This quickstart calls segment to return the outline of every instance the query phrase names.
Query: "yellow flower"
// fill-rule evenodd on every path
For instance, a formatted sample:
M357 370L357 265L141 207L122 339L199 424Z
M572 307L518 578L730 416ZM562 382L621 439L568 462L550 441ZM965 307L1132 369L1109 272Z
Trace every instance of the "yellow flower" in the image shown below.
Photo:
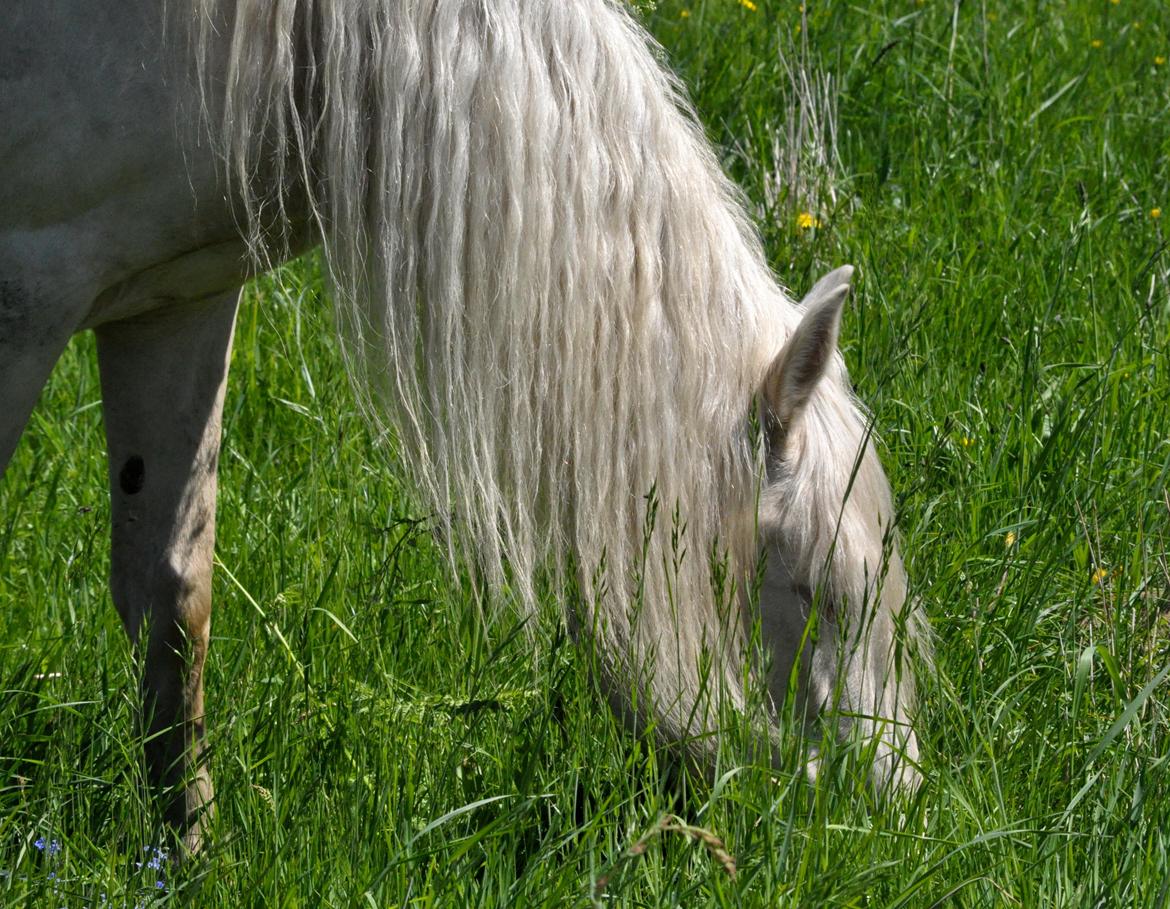
M1104 567L1097 567L1094 571L1091 577L1091 581L1093 585L1098 585L1102 584L1104 580L1108 578L1109 573Z
M1009 531L1005 536L1005 547L1009 548L1013 546L1017 539L1017 534L1013 531Z
M1092 48L1098 49L1103 46L1103 41L1100 39L1092 39L1090 43Z
M1155 207L1150 210L1150 217L1153 219L1158 219L1162 216L1162 211L1160 207Z
M739 0L741 6L751 11L756 11L758 8L756 3L751 0Z
M1157 66L1161 66L1165 64L1167 59L1164 55L1156 55L1154 58L1154 64Z
M680 18L689 18L691 14L688 9L684 9L680 11Z
M964 436L960 439L960 443L962 447L966 448L970 447L975 444L974 439Z
M1119 5L1120 1L1121 0L1110 0L1111 5Z
M802 230L807 230L812 228L821 227L822 221L810 212L805 211L798 214L797 219L797 226Z

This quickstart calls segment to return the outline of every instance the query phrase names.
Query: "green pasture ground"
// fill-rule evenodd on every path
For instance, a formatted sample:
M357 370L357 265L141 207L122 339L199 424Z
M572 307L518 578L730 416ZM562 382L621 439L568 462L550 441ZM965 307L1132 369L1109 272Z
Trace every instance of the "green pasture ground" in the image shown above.
M729 173L741 184L779 278L799 295L820 273L847 261L859 269L841 341L858 392L875 413L912 580L936 634L936 669L921 680L925 785L909 800L876 800L847 749L830 755L814 788L794 760L773 769L732 729L712 785L677 773L608 714L588 668L550 615L531 634L508 607L478 600L466 579L450 579L429 518L408 496L391 452L374 441L347 386L313 256L250 285L241 313L225 413L212 648L206 680L219 818L205 859L157 870L155 820L143 796L134 721L138 670L107 593L109 511L98 383L91 336L77 337L53 376L0 488L0 906L390 907L623 906L865 907L1162 906L1170 897L1170 501L1166 483L1170 462L1170 14L1163 0L878 0L870 2L664 1L637 7L689 91ZM831 155L784 143L798 100L790 68L815 74L836 112ZM793 159L805 165L797 185L782 176Z

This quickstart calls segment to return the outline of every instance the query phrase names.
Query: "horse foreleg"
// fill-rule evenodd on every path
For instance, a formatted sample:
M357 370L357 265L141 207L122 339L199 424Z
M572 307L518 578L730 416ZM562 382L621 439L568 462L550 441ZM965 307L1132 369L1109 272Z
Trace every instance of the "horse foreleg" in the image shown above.
M0 476L4 472L45 382L84 314L87 297L75 288L52 285L39 274L28 275L4 250L4 238L0 236Z
M188 849L199 849L211 813L213 792L204 752L203 670L209 639L216 489L222 406L238 297L236 290L195 305L171 305L134 318L100 326L95 330L103 392L112 504L111 584L115 605L138 652L144 656L143 720L147 774L162 796L166 821L179 830Z
M0 337L0 398L4 403L0 417L0 476L3 475L42 387L64 346L64 342L53 347L27 351L11 351Z

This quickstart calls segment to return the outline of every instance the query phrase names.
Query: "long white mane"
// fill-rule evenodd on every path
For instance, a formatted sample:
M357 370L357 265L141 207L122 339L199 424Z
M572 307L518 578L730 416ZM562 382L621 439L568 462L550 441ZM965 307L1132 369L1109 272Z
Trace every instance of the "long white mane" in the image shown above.
M348 356L427 503L441 516L455 510L448 537L502 589L534 609L541 570L572 563L583 594L569 621L597 637L616 664L606 670L643 688L634 696L655 701L669 738L693 733L705 651L733 700L742 698L740 622L724 620L744 566L734 561L722 591L711 566L728 554L751 562L761 460L750 429L752 402L767 365L799 317L769 272L758 239L675 82L657 60L658 50L619 4L610 0L236 0L197 0L196 44L200 60L226 53L226 85L203 84L214 128L255 239L285 219L314 221L320 231ZM634 661L655 657L653 674L638 675Z

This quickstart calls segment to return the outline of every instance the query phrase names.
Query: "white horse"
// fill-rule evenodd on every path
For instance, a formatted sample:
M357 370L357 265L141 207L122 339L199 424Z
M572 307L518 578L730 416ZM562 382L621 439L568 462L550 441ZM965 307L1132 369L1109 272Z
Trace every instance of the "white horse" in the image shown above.
M213 793L205 761L202 671L207 650L221 408L239 287L253 264L323 243L348 364L376 418L393 432L423 500L443 516L453 507L452 555L473 558L496 588L506 585L527 609L535 608L535 577L551 569L579 593L566 599L565 620L600 649L604 682L619 710L709 764L719 703L745 706L752 678L761 680L777 713L794 677L810 729L860 733L873 743L875 783L915 784L914 683L901 646L926 640L893 539L891 495L835 344L851 269L832 271L796 306L768 272L760 244L675 83L659 64L649 40L616 0L200 0L165 10L161 0L92 5L9 0L0 45L0 465L5 466L42 385L71 334L94 329L100 362L112 502L112 595L128 632L144 652L149 774L166 791L166 817L197 846ZM747 644L758 622L763 654Z

